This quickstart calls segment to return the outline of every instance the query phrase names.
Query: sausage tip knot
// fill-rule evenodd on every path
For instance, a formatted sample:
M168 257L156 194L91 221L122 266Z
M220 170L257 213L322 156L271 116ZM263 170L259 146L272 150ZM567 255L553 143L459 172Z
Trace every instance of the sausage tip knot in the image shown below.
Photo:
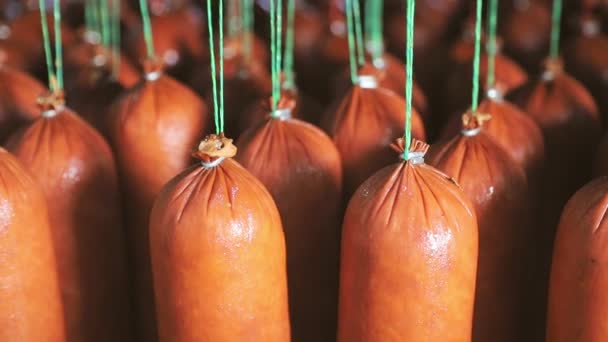
M226 158L230 158L236 156L237 148L233 143L233 139L226 138L222 132L220 135L210 134L198 145L198 150L193 153L193 156L201 160L202 164L205 168L211 168L218 165Z

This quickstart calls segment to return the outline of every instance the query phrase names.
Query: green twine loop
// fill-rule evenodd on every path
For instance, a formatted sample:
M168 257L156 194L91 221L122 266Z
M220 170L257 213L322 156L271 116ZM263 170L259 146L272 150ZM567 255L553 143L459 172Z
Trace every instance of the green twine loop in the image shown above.
M60 0L55 0L53 6L54 27L55 39L55 50L54 67L53 64L53 57L51 49L49 30L46 15L46 10L44 0L39 0L39 7L41 19L41 24L43 36L43 42L49 82L49 89L54 93L63 91L63 74L62 51L61 13L60 8Z
M363 65L365 61L362 27L361 23L360 4L359 0L352 1L355 29L355 35L357 51L358 56L357 57L358 62L359 66Z
M359 0L346 0L346 11L348 35L347 34L349 50L349 61L351 80L353 84L358 84L357 67L363 65L365 56L363 50L362 35L360 15Z
M497 10L498 12L497 0L489 0L488 13L488 25L487 29L488 35L488 40L486 45L487 61L487 69L486 90L490 89L494 86L495 80L495 57L497 53L496 39L497 19Z
M552 13L552 29L551 34L550 53L550 57L554 59L559 57L560 30L561 19L562 13L562 0L554 0L553 4Z
M52 80L55 80L55 75L54 66L52 60L53 59L52 55L48 25L46 15L45 0L39 0L39 8L41 21L41 25L43 37L43 43L45 54L45 60L47 67L47 72L49 84L49 89L53 92L57 91L55 82Z
M284 87L290 89L295 87L294 55L294 44L295 38L294 34L295 16L295 11L296 7L295 0L287 0L287 24L286 33L285 52L283 69L284 71Z
M282 0L270 0L270 13L271 35L271 67L272 89L272 116L276 114L281 93L281 75L282 35Z
M223 133L224 129L224 123L223 78L223 58L224 60L223 52L224 48L223 29L223 0L219 0L219 40L218 44L219 48L219 67L220 69L219 76L216 67L214 39L212 7L211 0L207 0L207 18L209 37L209 43L212 84L214 117L214 121L217 135ZM218 88L218 82L219 84L219 91ZM218 75L220 80L218 81Z
M100 0L98 6L99 4L99 9L101 20L101 40L102 44L106 47L110 45L111 38L110 31L110 19L108 13L108 4L106 0Z
M405 137L405 146L403 154L403 158L406 162L409 160L411 141L411 128L412 106L413 82L414 34L415 6L415 0L407 0L407 5L406 46L406 85L405 89L406 103Z
M88 33L95 33L95 43L97 43L100 35L101 28L101 24L99 9L98 5L96 0L86 0L85 9L85 15L87 15L86 20L86 29Z
M365 12L366 14L365 27L366 47L372 58L372 61L376 61L382 58L384 53L383 32L383 0L368 0L366 3L366 8Z
M116 79L118 78L120 72L121 58L120 45L121 47L121 20L120 16L121 8L120 0L112 0L112 14L111 37L112 63L113 63L112 68L113 77Z
M483 0L476 0L476 11L475 34L475 49L473 65L472 93L471 111L475 114L478 106L479 80L480 58L481 33L482 11L482 6Z
M243 49L245 58L248 59L252 56L252 39L254 27L254 18L253 14L254 8L254 4L253 0L241 0L241 22L243 42Z
M144 37L147 51L147 55L149 59L155 59L155 54L152 36L152 31L148 7L147 0L140 0L139 2L143 25Z
M57 86L58 91L63 91L63 68L62 45L61 17L60 0L54 0L54 18L55 40L55 67Z

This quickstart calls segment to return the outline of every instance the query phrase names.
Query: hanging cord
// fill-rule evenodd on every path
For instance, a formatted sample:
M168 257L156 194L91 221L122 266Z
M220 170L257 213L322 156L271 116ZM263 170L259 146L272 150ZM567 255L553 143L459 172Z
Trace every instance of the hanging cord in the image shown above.
M353 0L352 2L354 19L355 31L355 36L357 51L357 57L358 65L360 66L364 64L365 60L363 41L363 35L361 21L361 15L360 4L359 0Z
M112 65L112 72L114 79L118 79L120 71L121 59L121 53L120 49L121 45L121 8L120 0L112 0L112 14L111 37Z
M144 37L147 51L147 55L149 59L154 59L155 55L154 46L152 37L153 37L148 7L147 0L140 0L139 2L143 25Z
M245 60L249 60L252 55L252 43L254 20L253 12L254 10L254 0L241 0L241 13L243 45L243 53Z
M45 4L44 0L39 0L39 6L41 21L41 25L43 37L43 43L45 54L45 59L47 67L47 73L48 77L49 87L52 92L56 92L56 81L52 55L48 25L47 21Z
M85 6L89 16L86 28L89 35L89 39L95 44L100 42L101 32L101 22L100 18L101 16L99 12L99 7L96 0L86 0Z
M223 33L223 0L219 0L219 40L218 44L219 50L219 67L220 69L219 76L216 67L215 51L212 8L211 0L207 0L207 19L208 25L210 57L213 99L214 119L216 131L216 135L220 135L224 130L223 81L223 52L224 48ZM219 91L218 88L218 82L219 84ZM218 81L218 75L220 80Z
M359 66L363 65L364 61L361 26L359 8L359 0L346 0L345 4L345 8L347 20L347 35L349 50L349 61L351 80L353 84L358 84L358 79L357 70Z
M284 63L283 67L284 73L284 82L283 87L287 89L293 89L295 86L294 56L294 49L295 35L294 37L295 13L296 7L295 0L287 0L287 21Z
M382 59L384 53L383 30L383 0L367 0L365 14L366 12L365 29L366 47L374 62Z
M478 106L479 88L480 51L481 41L481 32L482 10L482 4L483 0L476 0L476 11L475 34L475 48L473 64L472 94L471 111L475 116Z
M243 19L242 14L244 6L245 0L229 0L226 2L227 24L227 37L235 37L243 31Z
M403 154L403 158L406 162L410 159L411 131L412 105L413 82L414 34L415 6L415 0L407 0L407 5L406 46L406 85L405 89L406 103L405 138L405 148Z
M108 2L105 0L99 0L98 3L101 22L101 42L104 47L109 47L111 42L110 23L110 19L108 13Z
M62 51L61 13L60 8L60 0L55 0L53 4L54 29L55 47L55 57L53 60L53 54L51 47L49 29L47 21L45 4L44 0L39 0L39 7L41 19L41 24L43 36L43 42L47 67L49 86L50 91L55 94L63 92L63 74Z
M553 0L552 19L552 26L550 48L550 58L555 59L559 57L560 30L561 19L562 13L562 0Z
M487 62L487 67L486 90L490 90L495 84L495 59L497 52L496 36L497 20L497 12L498 8L497 4L498 0L489 0L488 13L488 25L487 29L488 35L488 40L486 44Z
M61 17L60 0L55 0L53 14L54 12L55 46L55 67L57 86L57 91L63 91L63 67L62 44Z
M270 13L271 35L271 67L272 89L272 114L273 118L277 114L278 104L281 94L281 84L282 34L282 0L270 0Z

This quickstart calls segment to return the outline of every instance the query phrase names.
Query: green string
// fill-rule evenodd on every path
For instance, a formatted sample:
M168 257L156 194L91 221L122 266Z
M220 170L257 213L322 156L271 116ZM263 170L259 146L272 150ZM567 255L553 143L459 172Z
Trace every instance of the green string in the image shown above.
M233 37L239 34L243 29L242 25L243 25L242 9L244 8L244 4L246 0L239 0L241 1L233 0L228 0L227 3L227 15L228 17L227 34L229 37Z
M102 45L108 47L110 44L110 25L108 11L108 5L106 0L99 0L99 3L98 3L101 21L101 38Z
M562 12L562 0L554 0L553 4L552 15L552 29L551 33L550 56L552 58L559 58L560 29L561 20Z
M39 0L39 8L41 20L41 25L43 37L43 43L45 54L45 59L47 67L47 71L49 84L49 88L53 93L57 90L54 82L55 76L54 68L52 60L52 53L51 48L49 31L46 14L45 1L43 0Z
M85 30L89 32L94 31L93 26L93 21L92 16L93 14L91 8L91 0L86 0L84 8L85 12Z
M277 110L279 99L280 101L281 85L281 78L282 40L282 0L270 0L270 13L271 35L271 67L272 89L272 112L274 117Z
M495 80L495 57L497 52L496 41L497 15L498 8L497 4L498 0L489 0L488 13L488 25L487 29L488 35L488 41L486 45L487 61L487 69L486 90L490 89L494 86Z
M118 78L120 72L121 58L121 53L120 49L121 43L121 7L120 0L112 0L112 23L111 27L112 55L112 60L113 64L112 69L114 78Z
M366 3L366 16L365 25L366 47L371 56L373 61L381 59L384 53L383 40L383 0L368 0Z
M90 7L91 15L91 26L90 28L91 32L94 32L99 34L101 30L101 22L100 17L99 8L97 5L96 0L88 0L88 6Z
M143 24L144 37L146 45L148 58L153 59L155 58L155 54L152 36L152 31L148 7L147 0L139 0L140 8Z
M365 61L364 49L363 44L363 35L361 22L360 5L359 0L354 0L352 1L355 29L355 36L357 52L357 61L359 66L363 65Z
M60 0L54 0L54 18L55 40L55 66L57 86L57 91L63 91L63 68L62 45L61 17Z
M295 85L294 56L294 43L295 39L294 35L295 11L296 7L295 0L287 0L287 22L286 35L285 50L284 63L283 67L285 76L284 85L287 88L293 88Z
M253 4L253 0L242 0L241 3L242 31L244 50L244 55L247 60L251 58L252 52L252 48L253 22L253 10L254 12Z
M405 89L406 103L405 137L405 146L403 154L403 159L407 161L409 160L411 141L411 128L412 106L413 82L414 34L415 6L415 0L407 0L407 4L406 47L406 85Z
M482 6L483 0L476 0L476 12L475 35L475 49L473 65L472 93L471 111L474 113L476 112L478 104L479 80L480 58L481 32L482 10Z
M358 79L357 70L358 62L356 54L355 43L354 23L353 16L353 7L351 3L354 0L346 0L346 6L345 6L347 22L347 36L349 52L349 60L350 72L351 80L353 84L358 84Z
M220 71L219 73L220 77L219 81L220 85L219 94L219 132L222 133L224 132L224 36L223 32L224 30L223 15L224 9L223 0L219 0L219 18L218 22L219 28L219 40L218 44L219 50L219 67Z
M218 135L224 131L224 120L223 83L223 9L223 0L219 0L219 40L218 44L219 48L219 66L220 70L219 75L216 69L216 65L214 39L212 8L211 0L207 0L207 18L209 37L209 43L212 85L213 98L214 120L216 131ZM219 84L219 92L218 89L218 82ZM218 81L218 75L220 80Z

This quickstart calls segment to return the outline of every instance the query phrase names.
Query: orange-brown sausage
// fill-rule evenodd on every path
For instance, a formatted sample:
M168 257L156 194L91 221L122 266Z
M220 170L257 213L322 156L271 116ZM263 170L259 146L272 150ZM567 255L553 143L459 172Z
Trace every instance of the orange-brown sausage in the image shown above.
M0 147L0 284L0 341L37 341L66 342L64 316L62 310L58 280L56 260L53 250L46 203L41 188L11 154Z
M185 86L166 75L156 74L159 70L153 69L148 73L148 78L126 92L119 101L110 115L109 131L117 161L124 200L130 253L135 281L136 312L135 317L140 340L146 342L156 341L155 309L149 255L148 221L153 202L161 188L171 179L190 164L192 147L204 133L207 120L207 113L205 105L199 97Z
M403 135L405 119L403 113L405 107L404 98L391 91L370 84L362 86L358 85L354 86L341 101L337 109L326 113L322 120L321 126L332 138L341 154L344 172L344 192L347 199L354 193L358 186L374 173L383 167L391 163L395 157L388 147L393 140ZM413 136L424 140L425 132L422 120L415 111L412 116L412 128ZM372 76L366 75L366 81L373 83L377 80Z
M534 236L531 213L532 209L527 180L524 170L490 137L484 133L484 127L474 129L466 128L452 139L433 146L429 152L428 162L456 180L472 203L477 215L479 232L479 253L473 327L473 342L496 341L524 341L528 309L525 305L526 290L529 285L526 277L534 248Z
M122 222L116 167L110 148L103 138L91 127L74 113L64 108L45 110L40 118L31 124L16 141L11 142L11 150L42 186L49 206L51 228L58 265L59 279L66 321L67 339L74 342L113 341L131 341L130 303L128 295L127 262L125 254L125 233Z
M278 211L269 193L257 179L231 158L235 152L221 155L227 159L218 160L215 152L222 153L221 145L230 150L231 143L213 136L201 144L200 157L206 165L198 164L186 170L167 184L157 198L151 215L150 246L158 320L160 342L240 341L289 342L290 336L287 295L287 283L284 236Z
M423 163L422 158L427 146L419 141L413 145L414 159L388 166L377 172L360 187L350 201L343 223L338 342L379 341L471 341L471 335L477 259L477 224L473 208L461 189L445 175ZM399 154L403 154L403 146L401 142Z
M36 98L45 92L45 87L38 81L24 72L3 65L0 60L0 143L4 143L6 139L15 131L37 118L40 112L36 102Z
M286 236L290 313L293 342L317 341L335 341L337 320L337 302L340 230L342 211L341 199L342 171L339 153L330 138L318 128L302 121L291 118L289 113L292 108L280 108L286 112L277 118L271 118L245 132L238 142L239 152L236 159L266 186L278 206Z
M608 222L606 218L606 209L608 205L608 177L603 176L586 185L573 196L564 209L557 232L554 248L550 281L547 328L547 342L599 342L608 340L608 317L605 312L608 307L608 252L606 248Z
M548 60L546 64L543 77L527 84L510 95L516 103L537 122L544 135L546 152L545 172L543 173L541 217L541 239L537 247L539 252L538 259L541 266L537 273L540 284L538 292L534 297L539 309L537 319L532 324L538 328L539 341L544 333L548 281L555 230L558 224L559 217L565 204L572 194L587 182L591 176L592 162L600 139L601 125L597 107L588 91L575 79L563 71L560 62L556 60Z

